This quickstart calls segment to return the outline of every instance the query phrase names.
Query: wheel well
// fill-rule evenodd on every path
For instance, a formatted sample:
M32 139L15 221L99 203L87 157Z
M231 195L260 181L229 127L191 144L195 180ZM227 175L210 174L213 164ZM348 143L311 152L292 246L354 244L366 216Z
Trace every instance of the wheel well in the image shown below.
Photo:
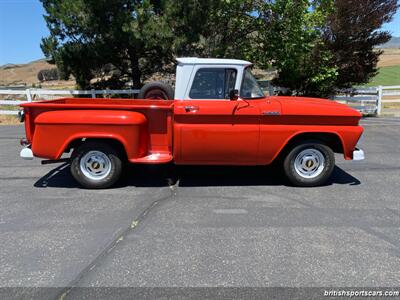
M286 144L281 152L282 153L289 151L294 147L300 143L308 140L311 141L318 141L322 143L331 148L333 152L338 153L344 153L342 142L338 135L334 133L322 133L324 132L318 133L311 132L309 133L301 133L291 138L287 144Z
M76 149L77 148L83 144L88 142L91 141L106 143L115 149L117 149L120 154L121 154L121 158L123 158L127 159L127 156L126 151L124 146L119 140L111 138L78 138L72 141L71 141L67 147L64 152L68 152L72 149Z

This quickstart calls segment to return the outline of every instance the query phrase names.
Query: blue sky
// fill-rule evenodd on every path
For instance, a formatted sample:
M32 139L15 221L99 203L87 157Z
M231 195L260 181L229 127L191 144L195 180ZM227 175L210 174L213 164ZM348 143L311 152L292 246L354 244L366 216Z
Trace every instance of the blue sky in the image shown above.
M44 11L41 3L37 0L0 0L0 65L8 63L25 63L45 57L40 48L41 38L47 36L48 32L43 16Z
M42 16L44 11L39 0L0 0L0 65L8 63L25 63L42 58L44 57L40 47L41 38L48 35L48 31L46 27L45 22ZM384 26L384 30L388 30L395 36L400 36L400 11L398 11L394 19L391 23Z

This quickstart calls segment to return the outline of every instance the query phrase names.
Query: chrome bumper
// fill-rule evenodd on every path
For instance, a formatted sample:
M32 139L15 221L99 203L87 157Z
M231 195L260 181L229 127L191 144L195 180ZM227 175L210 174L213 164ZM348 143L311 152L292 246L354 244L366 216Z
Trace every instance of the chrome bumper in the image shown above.
M363 160L365 159L365 154L363 150L361 149L355 148L357 149L353 151L353 160L358 160L356 161Z
M20 153L20 157L26 160L32 160L34 158L32 150L30 148L26 147L27 148L23 148Z

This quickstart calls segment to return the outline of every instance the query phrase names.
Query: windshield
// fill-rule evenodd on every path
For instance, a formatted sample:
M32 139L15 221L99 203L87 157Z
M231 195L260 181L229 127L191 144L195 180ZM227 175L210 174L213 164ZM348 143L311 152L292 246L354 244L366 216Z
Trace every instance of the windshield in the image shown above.
M250 67L246 68L244 73L243 80L240 92L240 96L243 98L259 98L264 97L264 95L263 91L259 86L255 78L251 72L251 71Z

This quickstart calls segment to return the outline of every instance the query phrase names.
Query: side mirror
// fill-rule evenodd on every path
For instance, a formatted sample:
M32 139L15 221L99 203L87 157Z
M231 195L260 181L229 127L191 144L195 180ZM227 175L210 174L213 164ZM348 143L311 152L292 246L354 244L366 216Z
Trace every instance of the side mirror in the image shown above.
M239 96L239 91L236 89L234 89L229 92L229 96L230 100L237 100Z

